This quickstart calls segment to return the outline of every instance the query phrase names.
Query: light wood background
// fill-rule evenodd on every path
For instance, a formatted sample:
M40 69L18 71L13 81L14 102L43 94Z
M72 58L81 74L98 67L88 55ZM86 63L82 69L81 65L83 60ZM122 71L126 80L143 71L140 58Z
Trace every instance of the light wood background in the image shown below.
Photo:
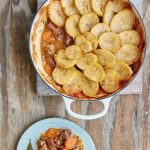
M111 103L108 113L105 117L92 121L82 121L72 118L66 113L64 104L61 97L38 97L36 93L35 77L36 77L33 66L32 66L29 54L27 32L29 31L34 14L36 11L36 0L0 0L0 150L15 150L18 141L21 135L25 130L29 126L33 123L44 118L51 117L60 117L68 119L75 122L85 128L85 129L91 136L96 146L96 150L150 150L150 77L150 13L150 0L144 0L143 7L143 14L147 32L147 39L148 41L146 58L144 63L143 84L143 91L141 95L116 96ZM78 102L73 105L74 110L83 114L87 113L90 114L98 112L101 107L99 104L95 104L96 102L88 104L85 102Z

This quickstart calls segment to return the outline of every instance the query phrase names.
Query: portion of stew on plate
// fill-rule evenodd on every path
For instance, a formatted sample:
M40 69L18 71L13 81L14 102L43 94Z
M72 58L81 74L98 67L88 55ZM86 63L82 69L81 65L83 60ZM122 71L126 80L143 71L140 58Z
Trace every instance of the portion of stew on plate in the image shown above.
M81 139L77 135L73 134L71 130L67 129L59 129L55 128L51 128L46 131L47 132L42 133L38 141L37 140L38 150L83 150L83 144Z
M53 81L62 89L63 93L72 97L84 99L87 98L100 98L115 92L127 84L127 83L136 72L141 62L141 56L143 49L142 45L143 45L141 29L142 28L136 15L132 9L131 4L122 0L105 0L101 1L93 0L52 0L47 7L47 18L41 40L41 48L43 64L43 67L48 76L52 76Z

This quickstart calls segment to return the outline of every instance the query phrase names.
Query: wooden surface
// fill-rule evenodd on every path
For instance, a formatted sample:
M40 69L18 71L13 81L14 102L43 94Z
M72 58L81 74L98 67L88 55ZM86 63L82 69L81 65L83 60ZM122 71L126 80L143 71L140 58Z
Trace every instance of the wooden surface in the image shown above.
M144 0L143 7L143 13L145 25L146 25L148 41L147 52L143 70L143 93L138 96L131 95L125 96L116 96L111 103L108 113L105 117L92 121L82 121L72 118L66 113L64 104L61 97L38 97L36 93L36 76L30 59L28 47L27 32L29 31L34 14L36 6L35 0L32 0L32 3L27 0L0 0L0 150L15 150L18 141L21 135L28 126L41 119L49 117L62 117L74 121L86 129L93 139L96 146L96 150L150 150L150 87L150 43L149 45L150 37L150 0ZM73 105L73 108L76 112L92 114L99 110L102 106L94 104L97 102L88 104L85 102L78 102Z

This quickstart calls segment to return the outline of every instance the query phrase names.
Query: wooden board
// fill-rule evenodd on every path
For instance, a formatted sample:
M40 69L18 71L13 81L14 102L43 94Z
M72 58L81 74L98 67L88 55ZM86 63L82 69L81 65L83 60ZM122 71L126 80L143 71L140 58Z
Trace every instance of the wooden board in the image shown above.
M36 75L30 59L28 45L27 32L29 31L36 7L34 2L36 0L0 0L0 77L0 150L16 150L16 146L19 139L24 130L33 123L44 118L51 117L61 117L73 121L83 127L91 136L96 146L96 150L150 150L150 75L150 42L149 44L150 36L150 0L144 0L143 5L143 12L144 22L146 26L148 41L146 58L143 67L143 78L142 95L117 95L112 101L108 112L105 117L91 121L83 121L73 118L66 113L64 104L61 97L57 96L53 97L45 97L37 96L36 89ZM88 103L86 102L75 102L72 107L75 111L84 114L92 114L99 111L102 106L97 102Z
M118 94L141 94L142 92L142 68L141 70L131 84ZM37 76L36 82L37 94L40 96L51 96L58 95L58 94L46 85L38 75ZM136 7L140 14L142 15L142 1L144 0L131 0L131 1ZM37 5L37 9L39 9L45 1L46 0L38 0L37 3L38 1Z

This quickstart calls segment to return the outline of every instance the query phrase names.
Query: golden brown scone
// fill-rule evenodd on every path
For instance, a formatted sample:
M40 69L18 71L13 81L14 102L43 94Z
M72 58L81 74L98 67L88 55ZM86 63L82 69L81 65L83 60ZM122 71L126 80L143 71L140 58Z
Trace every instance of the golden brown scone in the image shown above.
M70 81L71 80L72 80L76 73L76 69L75 68L65 69L58 67L57 67L53 70L52 75L52 76L55 82L61 85L62 85Z
M119 34L121 40L123 44L131 44L137 46L139 45L141 40L140 36L138 32L134 30L126 30L128 31L124 31Z
M68 18L66 22L65 29L68 34L72 37L74 38L81 34L79 27L79 23L81 16L77 15L73 15L69 17Z
M113 67L111 69L117 72L118 72L119 76L120 74L120 78L123 82L125 80L129 80L131 78L133 71L132 70L126 63L117 61Z
M115 54L116 58L118 61L122 61L129 65L130 65L137 62L140 56L140 49L137 47L133 45L129 44L124 44Z
M66 94L70 95L81 92L84 86L85 78L82 72L81 72L77 70L76 69L76 73L75 76L71 79L73 80L71 80L65 84L64 83L63 88Z
M104 78L105 77L105 73L103 67L99 64L97 63L93 65L88 67L88 68L83 71L84 75L90 80L97 82L101 82Z
M82 56L83 55L83 51L82 51L81 47L80 47L77 45L72 45L68 47L67 47L65 51L65 56L69 59L76 59Z
M99 89L99 84L100 83L96 82L86 79L84 83L83 92L86 96L91 97L95 97Z
M124 2L121 0L112 0L108 1L108 3L106 5L103 17L103 22L108 25L109 25L111 21L115 14L122 10L124 7Z
M80 14L77 8L75 7L74 0L61 0L61 4L63 8L65 13L67 16L78 15Z
M63 27L65 24L67 18L66 14L65 14L60 2L61 1L54 1L49 4L47 12L50 19L56 26Z
M94 65L97 61L97 56L95 54L91 53L88 53L84 55L77 60L76 65L82 70L88 69L90 66Z
M83 16L85 14L91 12L91 4L90 0L75 0L75 5L76 7Z
M54 56L54 57L56 64L62 68L67 69L73 67L76 63L77 59L76 58L72 59L68 59L65 55L65 50L61 49L63 50L59 50Z
M80 36L77 36L75 40L75 44L81 47L84 53L87 53L92 51L93 50L92 47L92 43L87 40L83 35L78 35Z
M114 55L110 52L108 50L100 49L96 49L94 52L96 55L98 59L98 63L101 64L104 68L105 69L111 68L111 67L115 65L116 59Z
M119 88L120 75L115 71L113 70L106 70L105 72L105 76L104 80L100 83L102 88L103 88L104 91L108 93L112 93L118 90Z
M93 50L97 48L98 44L98 39L95 35L90 32L86 32L82 34L84 35L83 36L92 44L92 48Z
M109 0L91 0L91 5L94 12L99 16L103 16L105 6L108 1Z
M97 24L91 29L91 33L92 33L97 37L99 38L100 36L101 35L106 32L109 32L110 30L110 28L107 24L103 23L99 23Z
M130 30L134 28L133 27L135 23L135 16L132 10L128 9L123 9L123 10L118 13L118 14L114 16L110 24L111 31L114 32L118 33L122 32L126 30Z
M91 31L91 30L93 27L94 26L98 23L99 23L99 19L97 15L95 13L91 12L91 13L86 14L82 16L79 22L79 26L80 30L82 33L86 32Z
M122 43L121 42L119 35L115 33L111 32L106 32L100 36L99 39L99 44L101 48L107 50L111 52L115 52L120 49Z

